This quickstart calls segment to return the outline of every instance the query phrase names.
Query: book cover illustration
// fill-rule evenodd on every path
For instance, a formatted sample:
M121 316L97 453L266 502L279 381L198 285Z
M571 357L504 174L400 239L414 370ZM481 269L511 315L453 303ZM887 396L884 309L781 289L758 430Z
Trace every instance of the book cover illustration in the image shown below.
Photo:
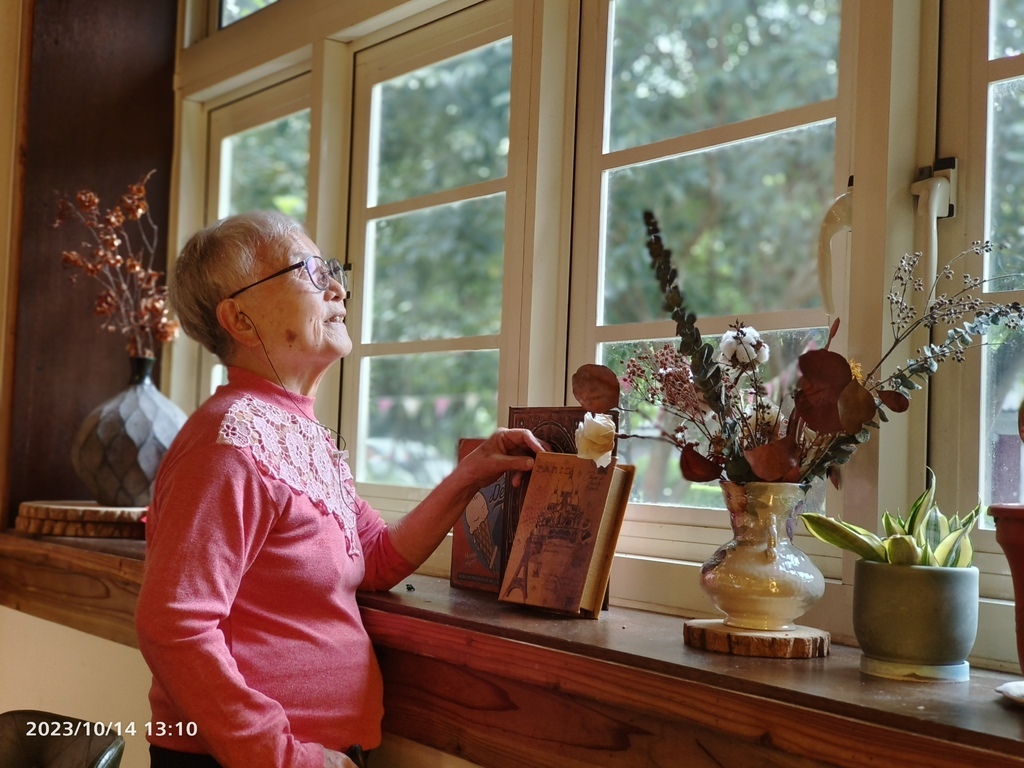
M575 433L578 426L584 419L587 410L579 406L512 406L509 410L509 428L529 429L539 439L548 445L551 451L561 453L576 454ZM503 562L507 564L519 518L519 514L530 480L530 476L522 478L521 484L517 487L511 486L511 476L506 474L507 497L504 528L506 535L503 544Z
M499 589L502 569L506 494L506 479L504 475L493 483L479 490L453 528L450 582L451 586L475 589L496 593ZM474 438L460 440L458 454L459 460L463 458L484 440Z
M597 467L593 461L566 454L549 453L538 456L523 506L499 595L500 600L572 614L597 615L604 597L611 561L632 477L632 467Z

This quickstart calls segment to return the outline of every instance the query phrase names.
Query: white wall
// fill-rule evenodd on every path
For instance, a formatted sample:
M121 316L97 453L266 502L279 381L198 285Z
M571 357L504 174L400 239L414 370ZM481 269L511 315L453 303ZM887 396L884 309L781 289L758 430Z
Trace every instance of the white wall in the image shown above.
M103 723L122 723L122 729L135 722L137 736L127 736L123 768L148 768L149 762L144 730L150 713L148 699L150 673L138 650L0 606L0 712L15 709L38 709Z

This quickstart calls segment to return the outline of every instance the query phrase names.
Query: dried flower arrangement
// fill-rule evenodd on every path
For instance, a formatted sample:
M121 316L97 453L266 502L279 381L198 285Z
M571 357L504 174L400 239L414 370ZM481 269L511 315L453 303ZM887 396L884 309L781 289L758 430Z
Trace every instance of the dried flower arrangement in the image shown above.
M647 402L673 417L671 426L658 425L652 438L673 444L679 451L682 477L695 483L719 480L805 483L824 476L839 486L839 468L886 418L886 410L898 413L908 409L911 394L947 360L963 361L965 350L995 324L1018 329L1024 312L1018 302L999 304L970 294L987 281L966 276L961 289L935 296L939 281L953 279L952 261L928 285L914 274L921 255L905 256L897 267L888 297L893 343L867 375L859 364L828 348L840 327L838 319L832 324L824 348L806 350L798 359L799 377L791 390L773 398L759 369L769 358L769 348L756 330L737 320L719 342L717 351L703 340L678 284L669 249L664 248L655 216L645 211L648 253L663 294L665 308L675 322L678 347L653 348L626 361L622 382L607 366L583 365L573 377L573 394L588 411L607 412L619 407L622 387L633 402ZM883 377L880 367L916 329L949 326L944 342L924 345L913 358ZM924 311L918 312L908 298L911 293L928 290ZM990 244L979 242L953 260L992 251ZM645 436L622 434L622 438Z
M178 335L178 323L169 317L166 286L159 283L163 273L152 268L158 241L158 228L151 218L146 195L146 185L155 171L151 171L136 183L129 185L128 190L111 209L101 211L99 197L91 190L79 190L73 201L67 197L59 197L55 228L71 222L79 222L89 231L90 239L82 242L81 250L66 250L61 254L64 267L78 270L101 283L102 288L95 301L94 314L101 318L101 329L115 333L119 332L127 338L126 348L130 356L155 357L157 345L171 341ZM139 241L133 244L128 222L132 222ZM76 281L77 273L73 273L70 280Z

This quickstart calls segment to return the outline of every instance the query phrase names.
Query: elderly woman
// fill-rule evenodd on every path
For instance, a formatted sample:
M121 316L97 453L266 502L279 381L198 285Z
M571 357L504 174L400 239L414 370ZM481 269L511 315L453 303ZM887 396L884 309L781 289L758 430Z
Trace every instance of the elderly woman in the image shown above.
M388 590L412 572L437 547L476 491L507 471L528 472L541 445L529 431L499 430L400 521L388 524L358 496L345 457L313 415L314 396L327 367L352 350L345 321L345 276L336 260L325 261L299 224L274 212L230 217L193 236L178 260L170 297L185 331L228 364L228 380L185 424L161 465L148 515L146 573L135 614L140 648L153 673L150 738L152 766L298 766L314 768L356 765L344 753L377 746L381 740L382 679L354 597L357 589Z

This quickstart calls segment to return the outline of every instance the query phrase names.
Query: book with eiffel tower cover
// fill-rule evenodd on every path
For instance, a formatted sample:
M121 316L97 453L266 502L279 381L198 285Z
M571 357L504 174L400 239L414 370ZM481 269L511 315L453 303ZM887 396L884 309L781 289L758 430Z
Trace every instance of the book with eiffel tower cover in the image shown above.
M614 459L607 468L601 468L593 461L565 453L538 454L520 512L518 524L499 592L499 600L587 618L598 618L606 592L615 549L635 471L633 465L619 465Z
M577 451L575 432L584 419L588 410L580 406L510 406L509 411L508 427L512 428L529 429L540 440L547 444L550 451L575 455ZM505 480L504 522L500 573L502 578L509 559L523 501L533 473L523 476L519 485L513 485L511 473L507 473ZM618 426L618 412L609 414Z

